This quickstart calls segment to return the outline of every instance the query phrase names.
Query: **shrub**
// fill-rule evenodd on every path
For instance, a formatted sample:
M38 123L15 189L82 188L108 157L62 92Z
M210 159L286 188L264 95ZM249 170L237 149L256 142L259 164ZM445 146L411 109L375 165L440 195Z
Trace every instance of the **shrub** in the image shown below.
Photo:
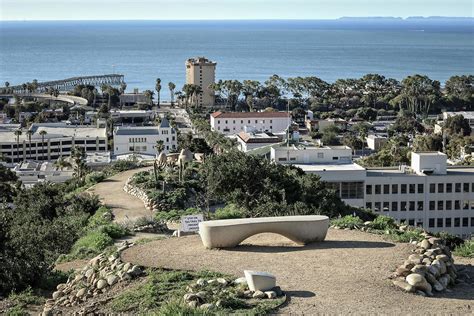
M351 215L348 215L341 218L331 220L331 225L342 228L347 228L351 229L358 228L363 225L363 222L359 217Z
M182 216L197 214L204 212L200 209L196 208L189 208L185 210L176 210L176 209L168 211L160 211L155 213L155 218L156 220L168 222L168 221L172 222L176 222L180 221Z
M453 253L458 256L470 258L474 258L474 240L468 240L463 243L455 248Z
M215 219L228 219L241 218L245 217L245 211L233 204L228 204L223 208L217 209L213 215L212 217Z
M88 252L84 250L90 250L93 252L98 252L102 251L107 247L113 244L113 239L106 233L98 231L92 231L87 234L75 242L72 248L72 254L81 253Z
M424 230L420 228L413 228L415 229L410 229L403 232L402 232L398 230L390 230L390 234L389 235L391 239L397 242L405 242L403 243L409 242L414 240L419 241L423 240L424 238Z
M433 236L443 239L445 241L446 245L452 249L454 249L458 246L462 245L465 241L463 239L459 237L446 232L437 232L439 233L434 233Z
M380 230L388 230L392 229L397 228L397 225L394 218L386 216L381 215L377 217L370 223L369 227L373 229Z
M110 237L114 239L123 237L130 234L130 231L126 228L116 223L112 223L110 224L104 225L99 227L98 230L99 232L107 234Z
M102 181L105 179L105 174L102 172L94 171L96 172L92 172L86 175L85 180L88 185L93 185Z
M89 229L93 229L103 225L106 225L112 222L113 216L113 215L110 209L104 206L100 206L98 210L95 213L95 214L88 219L88 223L87 228Z

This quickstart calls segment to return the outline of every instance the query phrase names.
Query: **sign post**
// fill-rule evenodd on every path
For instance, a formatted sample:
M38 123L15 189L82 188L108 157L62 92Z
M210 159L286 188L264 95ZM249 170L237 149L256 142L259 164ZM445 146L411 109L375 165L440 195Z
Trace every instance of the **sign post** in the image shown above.
M181 225L180 229L178 233L178 237L180 236L180 232L195 232L199 231L199 223L203 221L203 214L197 214L193 215L181 216Z

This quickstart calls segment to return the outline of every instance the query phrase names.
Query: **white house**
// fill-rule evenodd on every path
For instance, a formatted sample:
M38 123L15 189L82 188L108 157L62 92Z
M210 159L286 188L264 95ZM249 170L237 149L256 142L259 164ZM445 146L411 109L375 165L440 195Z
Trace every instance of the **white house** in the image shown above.
M246 130L247 127L257 131L278 133L285 131L291 123L291 116L286 112L222 112L218 111L211 114L210 120L211 130L226 134L237 134L242 131Z
M163 141L164 149L166 153L177 150L177 134L175 129L171 127L167 119L163 118L159 126L145 126L141 127L129 126L118 126L114 131L114 155L117 156L125 154L132 153L151 155L156 155L157 151L156 147L159 140Z

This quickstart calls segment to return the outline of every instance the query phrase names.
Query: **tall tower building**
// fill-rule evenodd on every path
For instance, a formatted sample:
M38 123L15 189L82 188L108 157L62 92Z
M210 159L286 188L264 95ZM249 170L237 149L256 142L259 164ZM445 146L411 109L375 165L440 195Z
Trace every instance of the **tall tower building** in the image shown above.
M185 64L186 66L186 83L201 86L202 92L198 97L198 105L202 107L203 106L214 106L215 102L215 95L213 90L209 89L209 86L215 82L215 75L216 63L209 60L204 57L195 57L187 60Z

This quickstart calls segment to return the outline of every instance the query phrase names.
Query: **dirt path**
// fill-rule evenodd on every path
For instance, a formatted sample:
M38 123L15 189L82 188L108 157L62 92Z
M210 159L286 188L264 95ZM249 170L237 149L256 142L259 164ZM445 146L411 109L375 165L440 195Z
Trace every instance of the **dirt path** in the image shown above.
M291 296L289 304L277 312L285 314L409 314L415 315L434 314L471 314L474 308L474 284L457 285L452 292L438 294L433 299L405 293L394 287L388 278L394 269L408 257L414 246L407 244L398 244L386 241L380 236L354 231L335 230L330 229L326 241L302 247L296 246L283 237L272 234L262 234L246 239L245 244L230 250L205 250L198 235L156 241L130 248L122 254L125 261L146 266L176 269L201 270L206 269L242 276L245 269L267 271L276 275L278 284ZM457 267L465 267L474 278L473 259Z
M106 205L111 208L115 217L114 221L118 222L122 222L146 216L151 216L154 214L145 208L143 202L139 199L126 193L123 188L127 179L137 172L148 170L151 168L149 167L130 170L120 173L111 177L89 189L90 192L97 194L102 202Z

